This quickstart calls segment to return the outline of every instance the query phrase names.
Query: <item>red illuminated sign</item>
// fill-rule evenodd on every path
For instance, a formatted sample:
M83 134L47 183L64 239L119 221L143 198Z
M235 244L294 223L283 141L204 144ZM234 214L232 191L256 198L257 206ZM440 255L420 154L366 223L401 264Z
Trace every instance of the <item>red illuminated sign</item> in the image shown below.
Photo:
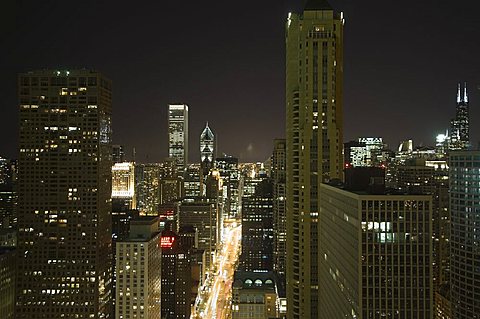
M161 237L160 246L163 248L170 248L172 247L175 240L175 237L165 236L167 237Z

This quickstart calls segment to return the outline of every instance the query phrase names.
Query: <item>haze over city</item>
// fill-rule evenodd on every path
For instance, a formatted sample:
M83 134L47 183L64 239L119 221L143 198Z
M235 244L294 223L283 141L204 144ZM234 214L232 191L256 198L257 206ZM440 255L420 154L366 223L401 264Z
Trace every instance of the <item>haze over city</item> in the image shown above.
M48 1L8 1L4 8L0 41L4 49L0 53L1 86L0 101L3 115L0 120L0 135L16 136L16 77L18 72L44 68L93 68L107 75L113 82L113 130L115 142L126 146L129 153L136 146L137 159L144 161L160 160L167 156L166 110L169 103L186 103L190 105L192 150L191 159L198 157L197 137L207 119L217 134L219 151L239 157L243 161L263 161L271 151L270 140L284 136L285 115L284 54L285 47L284 24L288 11L298 11L302 6L301 1L250 0L233 2L166 1L145 3L84 1L80 3ZM345 13L344 84L345 141L361 136L383 136L392 149L403 139L413 139L416 144L428 145L434 143L435 135L446 130L455 102L456 82L469 82L471 101L475 106L480 97L476 86L480 85L478 60L480 20L475 16L480 6L477 1L418 1L409 3L376 1L332 1L332 6ZM0 153L13 158L17 152L16 138L1 143ZM480 141L480 130L472 126L472 141ZM480 117L479 107L471 107L472 117ZM402 130L391 129L398 123L402 123Z

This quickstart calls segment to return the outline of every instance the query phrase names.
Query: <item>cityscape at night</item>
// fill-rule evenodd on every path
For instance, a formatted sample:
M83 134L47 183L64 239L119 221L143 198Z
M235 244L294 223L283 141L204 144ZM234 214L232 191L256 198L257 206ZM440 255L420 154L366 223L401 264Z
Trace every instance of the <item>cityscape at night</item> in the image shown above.
M0 100L2 104L0 156L0 319L311 319L480 319L480 65L477 58L480 51L480 3L470 0L451 2L386 3L382 1L298 0L201 3L197 1L137 3L87 0L79 2L12 0L2 6Z

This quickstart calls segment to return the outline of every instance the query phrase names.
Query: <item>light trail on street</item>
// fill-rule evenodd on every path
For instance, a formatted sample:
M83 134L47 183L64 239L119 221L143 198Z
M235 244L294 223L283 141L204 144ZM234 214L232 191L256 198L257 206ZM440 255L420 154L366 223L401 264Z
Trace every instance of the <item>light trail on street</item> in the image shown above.
M218 319L227 319L230 315L231 300L233 276L240 249L241 233L241 227L234 224L226 226L225 231L225 241L217 259L216 273L210 275L214 277L211 280L210 291L207 296L203 296L203 300L193 310L191 318L195 319L199 318Z

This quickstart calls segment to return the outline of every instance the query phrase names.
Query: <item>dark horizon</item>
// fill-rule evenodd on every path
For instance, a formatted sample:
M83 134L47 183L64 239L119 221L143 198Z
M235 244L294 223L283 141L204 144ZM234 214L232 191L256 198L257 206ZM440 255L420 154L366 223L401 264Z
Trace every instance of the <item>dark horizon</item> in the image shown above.
M113 119L114 143L126 146L127 155L135 147L139 162L159 161L167 156L167 105L172 102L187 103L190 109L190 162L199 162L199 136L207 120L218 139L218 155L224 153L239 157L241 161L263 161L272 153L274 138L284 137L285 116L284 77L284 25L288 11L298 11L300 1L243 1L230 8L220 1L210 6L194 1L143 4L134 6L124 3L106 4L88 0L81 3L61 3L49 0L39 3L32 1L18 2L5 10L0 36L3 49L0 55L2 115L0 125L1 136L14 137L1 144L0 157L17 158L18 122L16 78L18 73L42 68L94 68L113 80ZM457 82L469 82L471 143L476 146L480 138L480 129L476 119L480 118L479 67L477 55L479 51L480 20L476 17L480 4L472 0L444 3L424 1L407 5L386 3L378 0L365 3L331 0L332 7L345 12L344 115L344 142L362 136L380 136L395 150L398 141L413 138L415 145L433 145L436 134L444 132L455 112Z

